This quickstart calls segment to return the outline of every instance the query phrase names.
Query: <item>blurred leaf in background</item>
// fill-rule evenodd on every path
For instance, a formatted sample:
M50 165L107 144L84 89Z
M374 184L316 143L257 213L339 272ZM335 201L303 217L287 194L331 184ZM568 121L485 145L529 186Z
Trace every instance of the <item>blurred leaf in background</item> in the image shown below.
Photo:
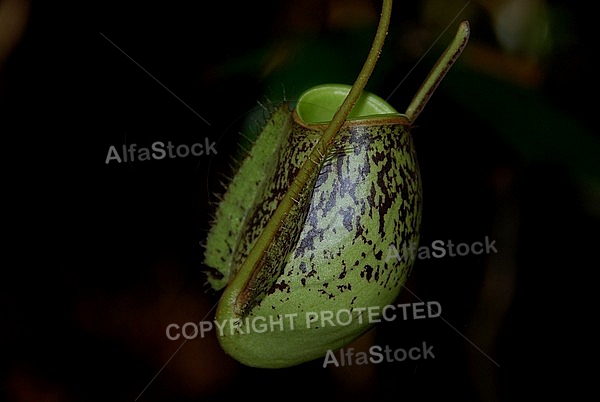
M579 10L564 3L541 0L464 1L428 0L409 5L395 4L394 21L381 59L367 88L385 98L422 55L426 55L392 101L399 111L406 105L426 71L435 61L453 34L453 29L447 29L450 21L466 5L457 20L470 19L473 27L471 41L459 64L442 84L442 88L458 105L484 121L527 162L544 162L560 164L569 170L580 184L590 212L598 215L600 180L600 138L590 127L591 119L582 119L582 114L573 114L573 100L588 104L578 111L590 110L589 103L572 96L586 87L585 74L563 77L556 74L556 70L573 69L568 63L581 63L582 41L590 40L575 30ZM330 82L352 83L365 57L377 19L377 1L298 1L285 4L277 21L278 39L264 48L251 50L244 57L233 60L216 68L225 78L253 71L266 99L276 101L285 97L293 101L303 91L315 85ZM262 110L246 116L244 132L257 132L249 128L262 120ZM566 93L560 83L563 78L579 82L572 82ZM427 53L428 48L435 42L435 46ZM563 91L552 94L557 88Z

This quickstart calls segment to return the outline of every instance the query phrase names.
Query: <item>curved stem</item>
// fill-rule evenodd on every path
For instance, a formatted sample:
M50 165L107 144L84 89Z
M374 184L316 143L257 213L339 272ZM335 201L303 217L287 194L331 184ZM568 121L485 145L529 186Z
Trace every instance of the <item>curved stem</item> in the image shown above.
M313 185L321 169L321 163L313 163L313 161L322 162L337 134L354 106L362 94L364 88L374 68L385 39L391 17L392 0L383 0L383 7L381 17L373 44L366 61L358 77L346 98L335 114L331 122L313 149L309 157L299 170L296 177L290 185L288 190L279 203L239 270L237 275L233 278L233 282L240 284L248 281L255 269L260 269L261 260L278 234L282 229L284 221L295 215L291 212L297 207L297 196L305 191L313 191L309 187ZM235 291L240 285L232 285L227 288L223 296L225 298L237 298ZM240 300L231 300L235 306L233 310L240 314ZM228 302L219 304L219 311L229 308Z
M467 44L470 32L469 21L462 21L452 42L446 49L433 68L423 83L411 102L405 113L409 119L413 124L444 77L458 58Z
M327 155L327 151L358 100L362 94L368 80L375 66L382 49L387 34L390 21L392 8L392 0L383 0L382 13L373 43L364 65L359 74L355 82L341 106L337 110L328 126L310 154L309 160L322 161L323 155ZM299 194L302 188L306 185L316 169L320 169L320 164L311 163L307 163L300 170L296 178L292 183L290 187L291 193ZM281 204L286 204L288 201L285 196Z
M320 151L323 155L326 149L348 117L354 106L362 94L367 82L373 71L383 46L391 18L392 0L384 0L382 10L381 16L375 37L370 51L363 67L351 89L344 101L335 114L312 154Z

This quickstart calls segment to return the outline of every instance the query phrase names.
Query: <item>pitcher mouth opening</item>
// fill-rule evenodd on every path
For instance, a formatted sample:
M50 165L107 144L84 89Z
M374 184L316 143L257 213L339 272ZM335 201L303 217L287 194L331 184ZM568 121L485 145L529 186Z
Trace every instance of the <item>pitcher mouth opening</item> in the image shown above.
M316 126L326 125L332 120L335 113L347 96L352 86L341 84L326 84L311 88L303 93L298 100L294 109L294 118L300 124L306 126ZM378 121L374 124L386 124L384 120L389 120L389 124L401 124L410 125L408 118L405 115L398 112L388 103L377 95L365 91L358 100L348 117L345 125L349 125L356 124L357 120L362 124L369 125L371 121Z

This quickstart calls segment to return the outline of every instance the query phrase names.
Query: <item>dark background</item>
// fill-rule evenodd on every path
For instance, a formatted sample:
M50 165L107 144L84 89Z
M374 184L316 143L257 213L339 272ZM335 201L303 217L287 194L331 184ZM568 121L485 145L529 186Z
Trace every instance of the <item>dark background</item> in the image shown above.
M264 401L303 395L312 399L357 400L431 400L498 401L537 397L541 392L572 397L583 389L571 384L593 343L585 325L594 316L586 311L597 261L600 221L600 141L595 124L595 102L586 100L594 79L591 61L595 30L591 11L566 1L537 2L542 7L523 17L531 31L514 37L518 45L510 47L494 29L502 10L501 2L471 1L421 62L416 64L467 2L420 1L395 3L389 36L369 88L403 111L462 19L471 20L472 34L469 47L422 113L413 131L425 190L421 245L440 240L469 244L487 237L496 240L497 255L418 260L399 302L436 301L442 305L442 319L397 321L380 325L362 342L405 349L426 342L434 347L435 360L322 369L322 359L287 369L267 370L245 367L224 355L213 336L183 344L165 338L167 324L209 320L218 295L205 292L201 242L205 239L217 194L223 191L242 132L249 136L256 132L258 103L293 99L310 86L328 82L352 83L373 39L380 3L368 1L191 2L128 2L102 4L93 23L65 34L46 29L48 5L30 4L22 34L0 36L11 44L0 57L0 132L4 135L5 260L0 341L4 347L0 371L7 401L56 401L105 400L174 401L213 400L259 394ZM191 145L207 138L218 143L215 157L195 157L105 164L109 147L133 143L149 148L154 141ZM503 33L518 25L518 13L513 13ZM535 17L546 27L535 31Z

